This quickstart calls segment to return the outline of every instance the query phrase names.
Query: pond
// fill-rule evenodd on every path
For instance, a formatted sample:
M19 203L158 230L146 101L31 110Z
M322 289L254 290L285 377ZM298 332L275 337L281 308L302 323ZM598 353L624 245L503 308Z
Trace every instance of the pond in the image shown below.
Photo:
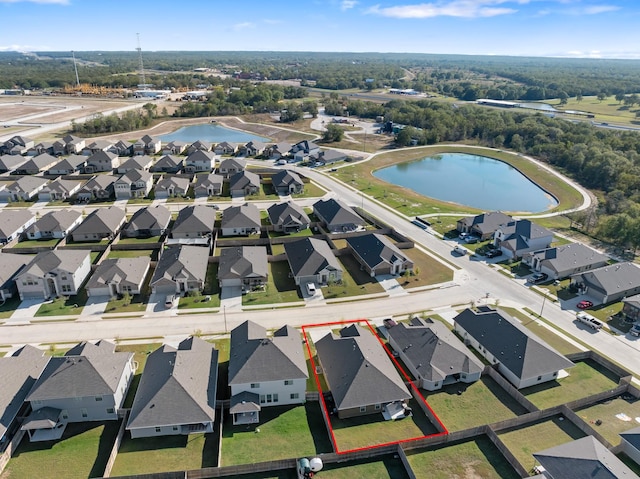
M555 207L558 203L554 198L507 163L487 157L460 153L444 153L410 162L402 163L375 171L374 176L387 182L411 189L422 195L436 199L465 205L485 211L496 210L519 212L541 212Z
M252 141L270 142L269 138L262 137L241 131L213 124L202 124L183 127L171 133L159 136L163 142L180 141L191 143L198 140L207 141L213 143L219 143L225 141L231 143L245 143Z

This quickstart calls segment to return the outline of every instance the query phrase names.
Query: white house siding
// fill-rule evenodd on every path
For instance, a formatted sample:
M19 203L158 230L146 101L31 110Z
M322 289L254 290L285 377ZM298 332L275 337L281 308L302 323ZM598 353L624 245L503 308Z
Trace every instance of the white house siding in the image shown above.
M229 236L244 235L248 235L247 228L241 227L243 228L222 228L222 236Z
M44 407L50 407L62 410L61 417L61 421L71 423L97 421L114 420L118 419L117 407L113 396L100 396L101 400L96 400L95 396L90 397L76 398L67 398L54 400L38 401L32 401L31 404L34 410L40 409Z
M638 464L640 464L640 451L631 445L626 439L622 439L621 443L622 449L624 453Z
M30 226L35 223L37 217L33 216L23 225L15 230L14 232L6 236L6 242L10 242L11 241L20 235L24 230ZM4 238L0 238L4 241L5 241L5 239Z
M259 386L252 389L250 383L231 385L231 395L233 396L245 391L260 395L261 407L287 405L296 404L301 404L305 402L306 383L306 379L293 379L291 385L285 385L285 380L254 383ZM273 403L273 395L278 394L278 401ZM272 395L272 402L267 402L268 395ZM291 395L297 396L292 399Z
M294 278L296 285L303 285L310 282L313 282L319 285L326 285L330 281L341 281L341 273L338 271L323 270L316 275L306 276L299 276Z
M16 281L21 300L28 299L45 299L51 295L55 294L68 296L77 294L79 288L91 271L90 258L88 254L82 265L73 273L58 269L54 270L55 276L48 275L44 278L31 276L33 284L30 285L26 275ZM49 279L53 280L56 290L51 292L46 284ZM66 272L67 280L62 280L62 274Z

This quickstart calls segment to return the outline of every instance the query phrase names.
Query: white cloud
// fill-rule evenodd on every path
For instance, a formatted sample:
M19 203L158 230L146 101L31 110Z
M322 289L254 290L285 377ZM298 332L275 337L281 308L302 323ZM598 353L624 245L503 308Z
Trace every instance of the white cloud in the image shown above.
M507 0L459 0L445 1L441 0L433 3L426 3L388 7L383 7L377 5L369 9L368 13L376 14L387 17L400 18L431 18L441 16L445 16L466 18L489 17L512 14L518 11L513 8L499 6L507 2ZM519 4L528 3L528 0L522 0L508 3L517 3Z
M251 22L244 22L233 25L232 29L238 31L243 30L250 29L255 27L255 24Z
M341 10L344 11L354 8L358 3L358 1L354 0L342 0L340 7Z
M602 13L610 12L619 10L620 8L619 6L611 5L595 5L591 6L587 6L577 12L583 14L590 15L594 15Z
M0 3L26 3L49 4L68 5L70 4L70 0L0 0Z

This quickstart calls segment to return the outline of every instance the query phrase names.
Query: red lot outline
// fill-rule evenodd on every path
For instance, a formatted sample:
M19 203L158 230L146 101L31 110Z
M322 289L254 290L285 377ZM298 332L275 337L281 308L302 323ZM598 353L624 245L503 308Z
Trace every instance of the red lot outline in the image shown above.
M342 321L302 325L302 330L305 342L313 370L313 372L319 394L319 399L327 418L329 418L328 425L332 442L335 446L337 454L343 454L373 449L396 444L414 441L420 439L441 436L448 434L448 431L440 419L435 413L421 393L419 389L380 338L367 319L362 319L358 320ZM412 391L414 392L417 400L422 400L444 432L410 438L342 451L339 448L336 440L331 422L331 417L327 408L317 371L315 362L310 348L306 330L310 328L332 326L343 326L356 323L365 323L374 336L377 338L389 357L401 372L405 380L410 383Z

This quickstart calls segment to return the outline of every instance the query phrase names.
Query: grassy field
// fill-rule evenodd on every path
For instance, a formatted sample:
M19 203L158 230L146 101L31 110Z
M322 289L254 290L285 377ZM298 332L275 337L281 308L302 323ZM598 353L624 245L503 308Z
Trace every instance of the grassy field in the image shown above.
M152 243L159 243L161 236L154 236L147 238L121 238L118 242L118 244L128 245L132 245Z
M112 447L120 424L116 421L111 421L107 423L72 423L68 425L61 440L48 442L30 443L26 434L0 479L38 478L43 479L72 479L102 477Z
M438 447L415 453L411 452L408 455L408 461L417 479L441 479L464 478L501 479L518 479L518 475L504 458L499 451L485 435L471 441Z
M285 458L300 457L331 451L331 446L321 414L319 403L315 402L309 402L301 406L275 406L263 408L260 412L260 423L256 425L232 426L231 416L226 417L223 430L222 445L222 465L244 464Z
M204 308L220 307L220 290L217 276L218 268L218 263L209 263L207 269L204 288L202 295L198 296L186 296L180 298L178 306L179 309ZM210 297L210 301L206 301L206 296Z
M21 241L14 246L15 249L27 248L38 247L45 247L52 248L56 246L61 239L50 239L48 240L31 240Z
M574 367L568 369L569 376L564 378L529 387L521 390L522 394L540 409L544 409L582 398L617 387L619 378L592 361L588 360L575 363Z
M559 416L557 416L551 419L526 427L499 434L499 436L504 443L526 470L532 470L535 464L532 454L584 437L586 435L569 421Z
M196 469L204 467L213 467L217 466L218 449L217 434L198 434L131 439L130 435L126 433L122 443L111 474L112 476L141 474L157 472Z
M269 275L264 290L254 291L242 296L242 305L257 305L283 303L293 302L302 300L297 287L293 278L289 278L290 269L287 261L269 262Z
M560 106L560 100L544 101L559 109L566 110L576 110L595 114L595 122L605 122L615 124L637 126L639 122L638 118L635 116L638 109L626 106L617 102L613 96L608 97L604 100L600 101L594 96L585 96L579 103L574 97L567 100L566 105Z
M398 282L405 288L412 288L442 283L453 280L453 270L417 248L412 248L401 251L405 254L414 262L414 270L415 274L413 276L398 278Z
M21 302L17 294L16 297L10 298L4 301L0 306L0 319L6 319L10 317L15 311Z
M389 206L409 216L414 216L423 214L454 213L469 214L479 212L472 208L452 203L440 201L423 196L411 190L385 182L376 178L371 174L375 170L399 163L410 161L445 152L459 152L491 157L505 162L516 168L542 188L550 192L558 199L559 203L556 209L572 208L582 203L582 197L578 192L558 178L544 170L535 164L517 155L502 151L494 151L473 147L467 148L451 146L433 146L407 149L382 154L367 162L340 169L334 175L346 183L374 198L382 201Z
M350 462L348 466L342 466L339 464L330 464L325 466L322 470L319 476L323 479L353 479L357 478L376 479L409 479L406 471L400 459L389 456L379 460L370 462L360 462L356 461Z
M601 434L613 445L619 445L621 436L617 435L638 426L638 424L633 418L640 417L640 400L627 395L628 399L624 399L620 397L597 404L588 408L582 409L576 412L582 419L591 424L591 426ZM627 421L621 420L615 416L622 413L627 415L631 420ZM595 424L596 420L601 420L600 426Z
M344 419L331 416L331 422L338 449L343 451L386 443L416 438L437 433L436 429L423 412L415 399L411 399L408 404L413 410L413 416L399 421L385 421L381 413Z
M449 431L457 431L481 425L488 424L515 417L528 412L513 399L491 378L486 376L471 384L454 384L446 386L441 390L436 392L429 392L423 391L423 395L431 407ZM475 414L475 411L482 411L482 414ZM462 390L462 394L457 393Z
M360 269L359 263L350 255L345 255L338 258L338 261L342 264L343 270L343 276L342 283L330 285L321 288L325 299L354 296L383 292L384 289L377 281L364 271Z

